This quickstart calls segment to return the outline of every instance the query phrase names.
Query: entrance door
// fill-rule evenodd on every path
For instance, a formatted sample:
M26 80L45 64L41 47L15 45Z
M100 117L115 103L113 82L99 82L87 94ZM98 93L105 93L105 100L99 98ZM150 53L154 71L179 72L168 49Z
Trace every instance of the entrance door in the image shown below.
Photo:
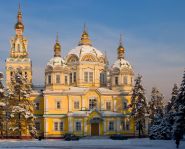
M92 123L91 126L91 136L99 136L99 123Z

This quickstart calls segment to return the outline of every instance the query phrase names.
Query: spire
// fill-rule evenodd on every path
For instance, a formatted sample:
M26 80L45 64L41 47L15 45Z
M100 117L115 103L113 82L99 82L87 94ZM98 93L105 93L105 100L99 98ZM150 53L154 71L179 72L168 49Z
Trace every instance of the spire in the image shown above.
M123 46L122 38L122 34L120 34L119 46L117 50L118 55L118 59L124 58L122 59L124 59L125 50Z
M22 13L20 3L19 4L18 9L17 20L17 24L16 22L15 27L16 31L18 28L18 30L22 30L23 33L24 29L24 26L22 20Z
M59 42L58 31L56 37L56 42L54 46L54 57L61 57L61 46Z
M93 45L91 43L91 39L90 41L89 36L87 30L86 24L84 24L83 32L81 36L81 39L78 45L80 46L81 45L91 45L89 46Z

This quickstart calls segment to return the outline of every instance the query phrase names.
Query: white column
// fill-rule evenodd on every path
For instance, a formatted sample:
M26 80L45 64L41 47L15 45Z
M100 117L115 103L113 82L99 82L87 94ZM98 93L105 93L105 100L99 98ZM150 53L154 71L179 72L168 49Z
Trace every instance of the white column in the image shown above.
M72 101L70 97L69 98L69 112L73 111L72 110Z
M44 137L47 137L48 129L48 123L46 118L44 118Z
M44 113L46 114L48 110L48 100L47 96L44 96Z
M117 107L116 109L117 105L116 107L117 101L118 100L114 100L114 111L117 111Z
M87 135L87 118L84 118L84 135Z
M73 132L73 126L72 117L68 117L68 132L71 133Z
M104 135L105 135L107 131L106 124L106 118L104 118L103 121Z
M120 118L117 118L116 124L117 124L116 128L117 127L116 131L117 129L117 132L120 132L120 127L121 123Z

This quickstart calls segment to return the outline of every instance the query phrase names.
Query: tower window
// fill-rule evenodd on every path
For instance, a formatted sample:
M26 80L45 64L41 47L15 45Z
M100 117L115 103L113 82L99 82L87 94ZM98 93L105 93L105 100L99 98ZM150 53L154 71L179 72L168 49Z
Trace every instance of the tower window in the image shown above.
M73 80L75 84L76 82L76 72L74 72L73 75Z
M101 85L105 85L106 82L105 75L104 73L100 73L100 81Z
M72 84L72 73L70 73L70 84Z
M107 102L106 103L106 110L110 111L111 109L111 102L109 101Z
M20 52L20 44L18 44L17 47L18 52Z
M27 72L25 72L25 79L27 79Z
M115 85L118 85L118 77L115 77Z
M48 84L51 84L51 75L48 75Z
M69 84L68 83L68 76L65 76L65 85Z
M56 75L56 83L59 84L60 84L60 75Z
M97 100L95 99L90 99L89 102L89 109L91 110L97 107Z

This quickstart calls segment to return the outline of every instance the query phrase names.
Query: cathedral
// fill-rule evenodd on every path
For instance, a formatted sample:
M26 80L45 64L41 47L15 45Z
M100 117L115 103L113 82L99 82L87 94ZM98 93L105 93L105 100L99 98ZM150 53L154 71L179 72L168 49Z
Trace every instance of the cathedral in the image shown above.
M122 134L126 136L131 136L135 135L135 129L134 120L130 116L130 111L129 106L131 101L131 97L133 85L134 72L132 67L125 58L125 49L121 41L121 39L117 49L117 58L113 65L109 66L108 60L107 56L93 46L88 33L85 27L82 33L77 46L70 50L66 56L62 55L62 47L57 36L53 49L53 56L48 62L45 67L45 85L43 89L39 90L35 88L32 83L32 64L28 50L28 41L23 34L25 28L23 22L21 9L19 8L17 16L17 22L15 25L15 36L11 38L10 43L11 43L9 56L6 60L6 83L7 87L10 85L12 76L17 68L22 69L22 75L26 78L28 83L32 86L32 91L30 99L34 102L34 114L36 118L35 123L36 128L40 135L41 135L45 138L61 138L66 133L72 133L81 136L102 136L114 134ZM28 136L30 134L23 134L24 136Z

